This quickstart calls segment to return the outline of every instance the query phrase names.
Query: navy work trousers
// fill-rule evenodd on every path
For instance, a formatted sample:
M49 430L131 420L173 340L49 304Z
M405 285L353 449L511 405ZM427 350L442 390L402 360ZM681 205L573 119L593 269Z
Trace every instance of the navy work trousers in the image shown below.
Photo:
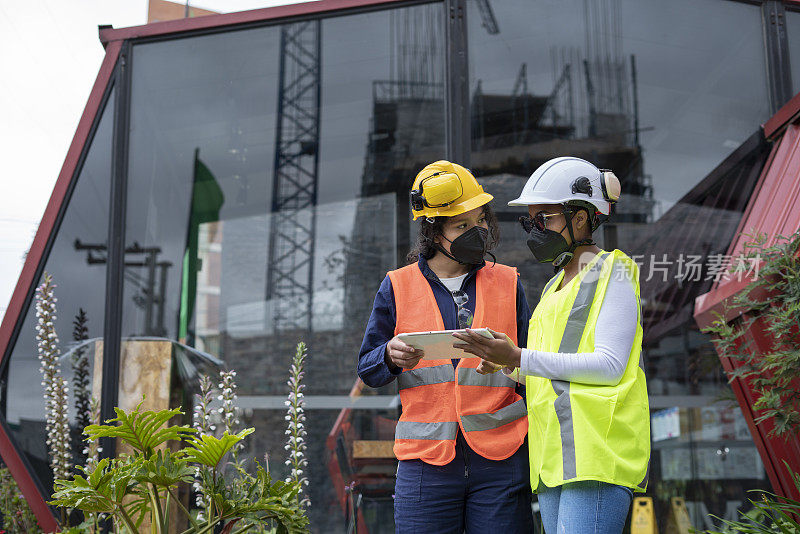
M454 460L443 466L430 465L418 460L401 460L398 466L394 505L395 529L398 534L446 533L459 534L484 534L488 532L500 532L504 534L531 533L533 526L532 522L527 443L523 444L509 459L498 461L488 460L472 450L459 430Z

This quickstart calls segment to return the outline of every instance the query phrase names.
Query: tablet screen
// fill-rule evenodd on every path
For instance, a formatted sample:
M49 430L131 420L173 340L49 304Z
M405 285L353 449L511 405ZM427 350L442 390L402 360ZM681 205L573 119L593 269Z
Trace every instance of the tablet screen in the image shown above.
M453 344L460 342L457 338L453 337L453 332L462 332L465 330L448 330L444 331L419 332L399 334L398 338L405 343L416 348L425 350L424 360L452 359L453 358L477 358L477 356L453 347ZM490 339L493 337L488 328L477 328L471 330Z

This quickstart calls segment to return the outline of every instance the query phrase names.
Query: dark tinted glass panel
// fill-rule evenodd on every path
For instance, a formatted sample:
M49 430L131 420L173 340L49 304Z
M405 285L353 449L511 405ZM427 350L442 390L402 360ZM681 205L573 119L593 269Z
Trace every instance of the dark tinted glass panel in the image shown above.
M123 335L130 344L154 337L183 342L224 360L225 365L236 370L244 423L257 429L248 441L246 456L259 459L268 451L273 471L283 477L286 379L295 344L303 339L311 351L305 379L308 407L311 516L315 531L340 532L345 524L343 483L361 469L374 474L370 496L365 496L364 513L371 532L391 531L394 458L375 458L353 463L352 440L391 440L397 414L396 385L370 391L354 402L349 395L356 381L356 359L374 295L387 270L395 268L409 249L408 188L419 167L444 156L442 9L436 4L134 46Z
M786 27L788 36L789 52L789 57L792 75L793 87L793 94L797 93L800 86L800 11L790 11L786 10Z
M529 175L546 159L573 154L615 171L622 183L623 195L610 222L594 235L601 248L619 248L641 262L641 287L645 334L644 347L653 422L653 449L649 495L655 496L659 517L666 518L668 496L685 496L694 525L704 528L708 512L728 518L747 502L746 489L769 486L759 458L736 404L716 401L731 394L709 338L699 332L692 317L694 298L710 289L713 279L713 254L725 254L769 148L753 135L768 115L760 9L741 3L713 0L668 2L623 0L515 1L487 2L468 2L472 146L471 165L488 191L495 196L504 235L497 259L520 267L530 303L534 307L553 267L534 263L516 219L523 211L504 204L518 195ZM681 278L689 260L703 264L699 280Z
M57 312L56 329L62 354L61 374L70 382L70 422L75 425L77 412L72 357L66 354L75 344L73 336L73 322L82 309L85 313L88 338L103 338L104 319L107 235L114 98L112 90L93 138L87 143L88 153L78 176L73 192L66 200L66 211L56 231L55 239L44 269L54 277ZM45 489L49 491L53 487L46 442L45 407L39 361L37 356L35 303L31 302L3 376L3 400L6 419L15 441L27 458ZM89 386L91 390L94 371L94 343L78 351L80 357L88 360ZM83 447L76 428L71 437L78 461ZM100 395L98 388L90 392L99 399Z

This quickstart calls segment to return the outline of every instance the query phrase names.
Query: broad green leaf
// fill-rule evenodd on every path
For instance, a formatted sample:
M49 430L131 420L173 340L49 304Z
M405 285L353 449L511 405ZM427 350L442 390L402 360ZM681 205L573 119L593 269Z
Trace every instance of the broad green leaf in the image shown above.
M272 482L271 476L257 463L256 476L241 472L237 478L240 483L228 484L220 477L214 478L208 470L201 473L202 482L204 493L212 499L222 520L226 521L238 518L258 524L268 520L273 520L284 527L286 532L297 533L308 531L308 520L303 509L298 503L296 497L300 488L297 482L286 483L282 481Z
M134 477L137 482L142 483L149 483L161 487L170 487L176 485L181 482L192 482L194 478L194 469L188 465L188 461L182 451L175 453L168 450L164 451L159 450L148 459L141 462L141 465Z
M184 414L180 409L162 410L157 412L149 411L140 412L141 402L138 407L129 413L115 407L116 418L108 420L107 423L119 423L115 425L90 425L83 429L89 440L95 440L101 437L109 437L121 439L137 451L149 457L153 454L155 447L169 440L180 440L193 434L195 430L189 427L181 426L169 426L162 428L173 416Z
M120 506L125 496L135 492L136 483L130 479L139 467L137 463L129 457L122 457L113 460L103 459L87 477L75 474L71 480L56 480L54 484L55 490L51 504L71 508L77 508L85 512L106 513L113 513L116 508Z
M248 435L254 432L254 428L247 428L236 434L230 435L226 430L221 438L217 438L211 435L205 434L199 436L192 436L187 439L189 446L185 449L186 457L189 461L198 463L212 468L216 467L227 452L238 442Z

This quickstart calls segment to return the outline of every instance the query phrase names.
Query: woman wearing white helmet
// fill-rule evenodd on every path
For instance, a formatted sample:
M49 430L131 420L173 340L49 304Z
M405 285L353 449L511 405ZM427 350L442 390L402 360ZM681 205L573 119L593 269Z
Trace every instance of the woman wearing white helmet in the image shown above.
M592 232L607 219L620 193L620 184L613 172L599 169L581 158L563 157L547 161L532 174L519 197L508 205L528 207L529 216L519 218L528 235L527 244L538 262L554 264L556 273L545 286L531 319L526 348L520 349L499 332L492 341L472 333L454 335L463 342L454 345L485 359L478 372L493 372L504 366L506 373L525 383L528 406L531 483L539 498L542 519L547 533L621 533L634 492L646 491L650 449L648 400L641 351L642 333L638 267L624 252L600 250L592 239Z

